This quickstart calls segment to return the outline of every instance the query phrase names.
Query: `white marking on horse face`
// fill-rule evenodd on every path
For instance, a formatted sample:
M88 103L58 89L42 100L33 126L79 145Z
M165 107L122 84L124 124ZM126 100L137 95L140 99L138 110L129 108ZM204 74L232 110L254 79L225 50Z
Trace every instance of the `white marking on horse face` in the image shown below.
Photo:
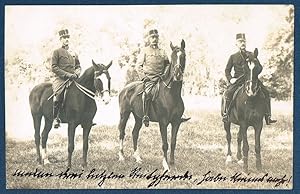
M181 50L177 52L177 57L179 58L180 55L182 55L182 51Z
M108 80L106 74L102 73L102 74L96 77L96 79L100 79L102 81L103 87L102 102L103 100L104 104L108 104L110 102L110 98L108 84Z
M249 87L250 87L250 91L249 95L252 96L254 95L254 93L252 89L253 74L253 70L255 66L256 65L252 62L251 61L249 65L248 63L248 66L250 70L250 82L251 80Z

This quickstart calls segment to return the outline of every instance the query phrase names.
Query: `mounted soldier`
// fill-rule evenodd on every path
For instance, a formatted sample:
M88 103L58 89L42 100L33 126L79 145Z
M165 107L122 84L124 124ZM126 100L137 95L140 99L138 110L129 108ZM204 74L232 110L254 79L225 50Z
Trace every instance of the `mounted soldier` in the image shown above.
M53 90L54 94L53 101L53 119L54 117L53 126L54 128L58 128L60 126L60 122L59 113L61 108L63 97L64 90L66 85L68 81L76 80L79 76L81 71L80 61L79 63L78 55L69 51L69 39L70 37L68 29L63 29L58 32L60 41L62 46L54 51L52 57L52 69L51 69L54 74L54 79L52 85Z
M236 45L239 50L239 51L234 54L231 55L227 63L225 70L225 75L229 84L224 94L225 96L225 106L223 114L223 122L228 122L228 116L230 112L231 104L232 99L235 92L244 82L243 75L244 77L244 65L247 63L248 57L251 52L247 51L246 50L246 41L245 34L243 33L240 33L236 34ZM267 110L265 114L265 119L267 126L278 121L276 120L272 120L271 117L271 105L269 93L265 86L259 81L259 85L265 97L267 108ZM231 72L233 68L234 70L234 74L232 77ZM261 69L262 71L262 66Z
M149 115L148 115L150 103L152 98L151 93L152 88L158 83L167 70L170 64L168 57L165 51L158 46L159 38L158 29L151 29L146 35L146 44L145 48L141 50L137 60L137 66L139 69L140 78L144 83L143 105L143 109L144 115L142 121L147 128L149 125ZM189 120L190 118L185 119Z

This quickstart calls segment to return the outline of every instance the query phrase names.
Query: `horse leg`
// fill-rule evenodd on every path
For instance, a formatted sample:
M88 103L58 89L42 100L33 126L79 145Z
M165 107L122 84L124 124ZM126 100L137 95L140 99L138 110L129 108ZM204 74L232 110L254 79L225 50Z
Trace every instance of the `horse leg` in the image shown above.
M261 156L261 152L260 139L262 128L262 123L260 124L259 125L255 127L255 144L256 160L256 166L257 170L261 171L262 169Z
M125 132L126 124L128 120L130 113L131 112L125 112L120 114L120 119L118 127L119 131L119 142L120 140L119 144L120 148L119 146L119 161L123 161L125 160L123 148L123 143L125 135Z
M242 138L243 144L243 164L244 162L243 166L243 170L246 174L248 171L248 155L249 147L247 137L247 130L248 126L244 125L243 126L241 125Z
M224 122L224 128L226 132L227 146L227 155L225 163L227 165L231 163L232 161L231 143L231 133L230 128L231 124L230 122L226 122L225 124Z
M34 128L35 132L34 136L35 138L35 142L37 154L37 160L39 164L42 164L41 158L40 147L40 131L41 121L42 115L31 115L33 116Z
M179 122L173 122L171 123L172 127L171 140L171 145L170 160L170 164L173 165L174 165L175 161L174 152L175 154L176 143L177 139L177 135L179 128L179 127L181 123Z
M241 128L240 128L237 135L237 156L238 164L242 165L243 163L241 151L241 147L242 137Z
M135 116L135 124L132 132L133 142L134 153L133 156L135 159L137 163L142 163L142 160L140 156L137 144L139 135L139 132L142 126L142 120L135 115L134 118Z
M52 127L52 121L46 118L45 119L45 124L42 134L42 162L44 165L49 164L50 164L50 161L48 160L47 149L47 145L48 135Z
M164 122L159 122L160 130L162 141L163 158L163 162L161 163L163 163L164 171L168 171L170 170L167 160L168 162L167 157L168 144L167 137L167 124Z
M82 123L83 133L83 156L82 167L85 168L87 167L87 156L89 144L88 141L89 136L92 124L92 120L91 122L83 124ZM75 132L74 133L75 135Z
M74 144L75 130L77 126L78 125L73 122L69 122L68 125L68 167L71 168L71 164L72 154L74 150Z

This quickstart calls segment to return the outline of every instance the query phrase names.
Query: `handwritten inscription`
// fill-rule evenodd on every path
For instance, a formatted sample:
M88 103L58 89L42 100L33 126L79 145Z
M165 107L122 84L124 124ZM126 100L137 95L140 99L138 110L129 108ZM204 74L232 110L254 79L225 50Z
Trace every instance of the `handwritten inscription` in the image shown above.
M22 170L18 169L11 175L15 177L26 178L49 179L54 178L66 180L90 180L90 181L94 180L98 181L98 186L101 187L106 181L113 180L122 180L126 179L137 180L148 180L147 188L156 187L162 183L174 182L179 181L192 183L198 186L207 183L230 183L237 184L260 183L266 183L270 184L275 187L278 187L286 184L286 187L291 182L292 176L288 177L287 175L277 176L272 176L268 173L257 175L238 173L240 172L234 174L230 176L219 173L215 173L212 171L208 171L201 176L197 176L193 175L190 171L186 171L182 173L173 174L167 171L162 172L157 169L150 171L145 170L140 167L136 167L127 173L121 173L105 170L101 170L93 169L86 172L82 170L78 172L75 172L68 168L67 169L57 173L53 172L47 172L44 170L37 168L31 171Z

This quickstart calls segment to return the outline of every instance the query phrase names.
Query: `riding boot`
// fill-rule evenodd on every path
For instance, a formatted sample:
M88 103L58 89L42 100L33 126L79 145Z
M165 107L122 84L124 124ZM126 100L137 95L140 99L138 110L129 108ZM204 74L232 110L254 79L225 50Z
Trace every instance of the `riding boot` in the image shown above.
M230 100L228 99L225 100L225 105L223 115L222 121L225 123L227 123L229 120L229 108Z
M267 125L269 125L273 123L275 123L278 121L276 120L271 119L271 105L270 98L266 98L267 110L265 114L265 120Z
M147 94L145 93L144 92L143 99L143 109L144 115L142 121L147 128L149 126L149 122L150 120L148 114L150 102L150 99L149 99Z
M59 117L60 104L59 101L54 101L53 104L53 119L54 117L53 123L53 127L55 128L59 128L60 126L61 121Z

